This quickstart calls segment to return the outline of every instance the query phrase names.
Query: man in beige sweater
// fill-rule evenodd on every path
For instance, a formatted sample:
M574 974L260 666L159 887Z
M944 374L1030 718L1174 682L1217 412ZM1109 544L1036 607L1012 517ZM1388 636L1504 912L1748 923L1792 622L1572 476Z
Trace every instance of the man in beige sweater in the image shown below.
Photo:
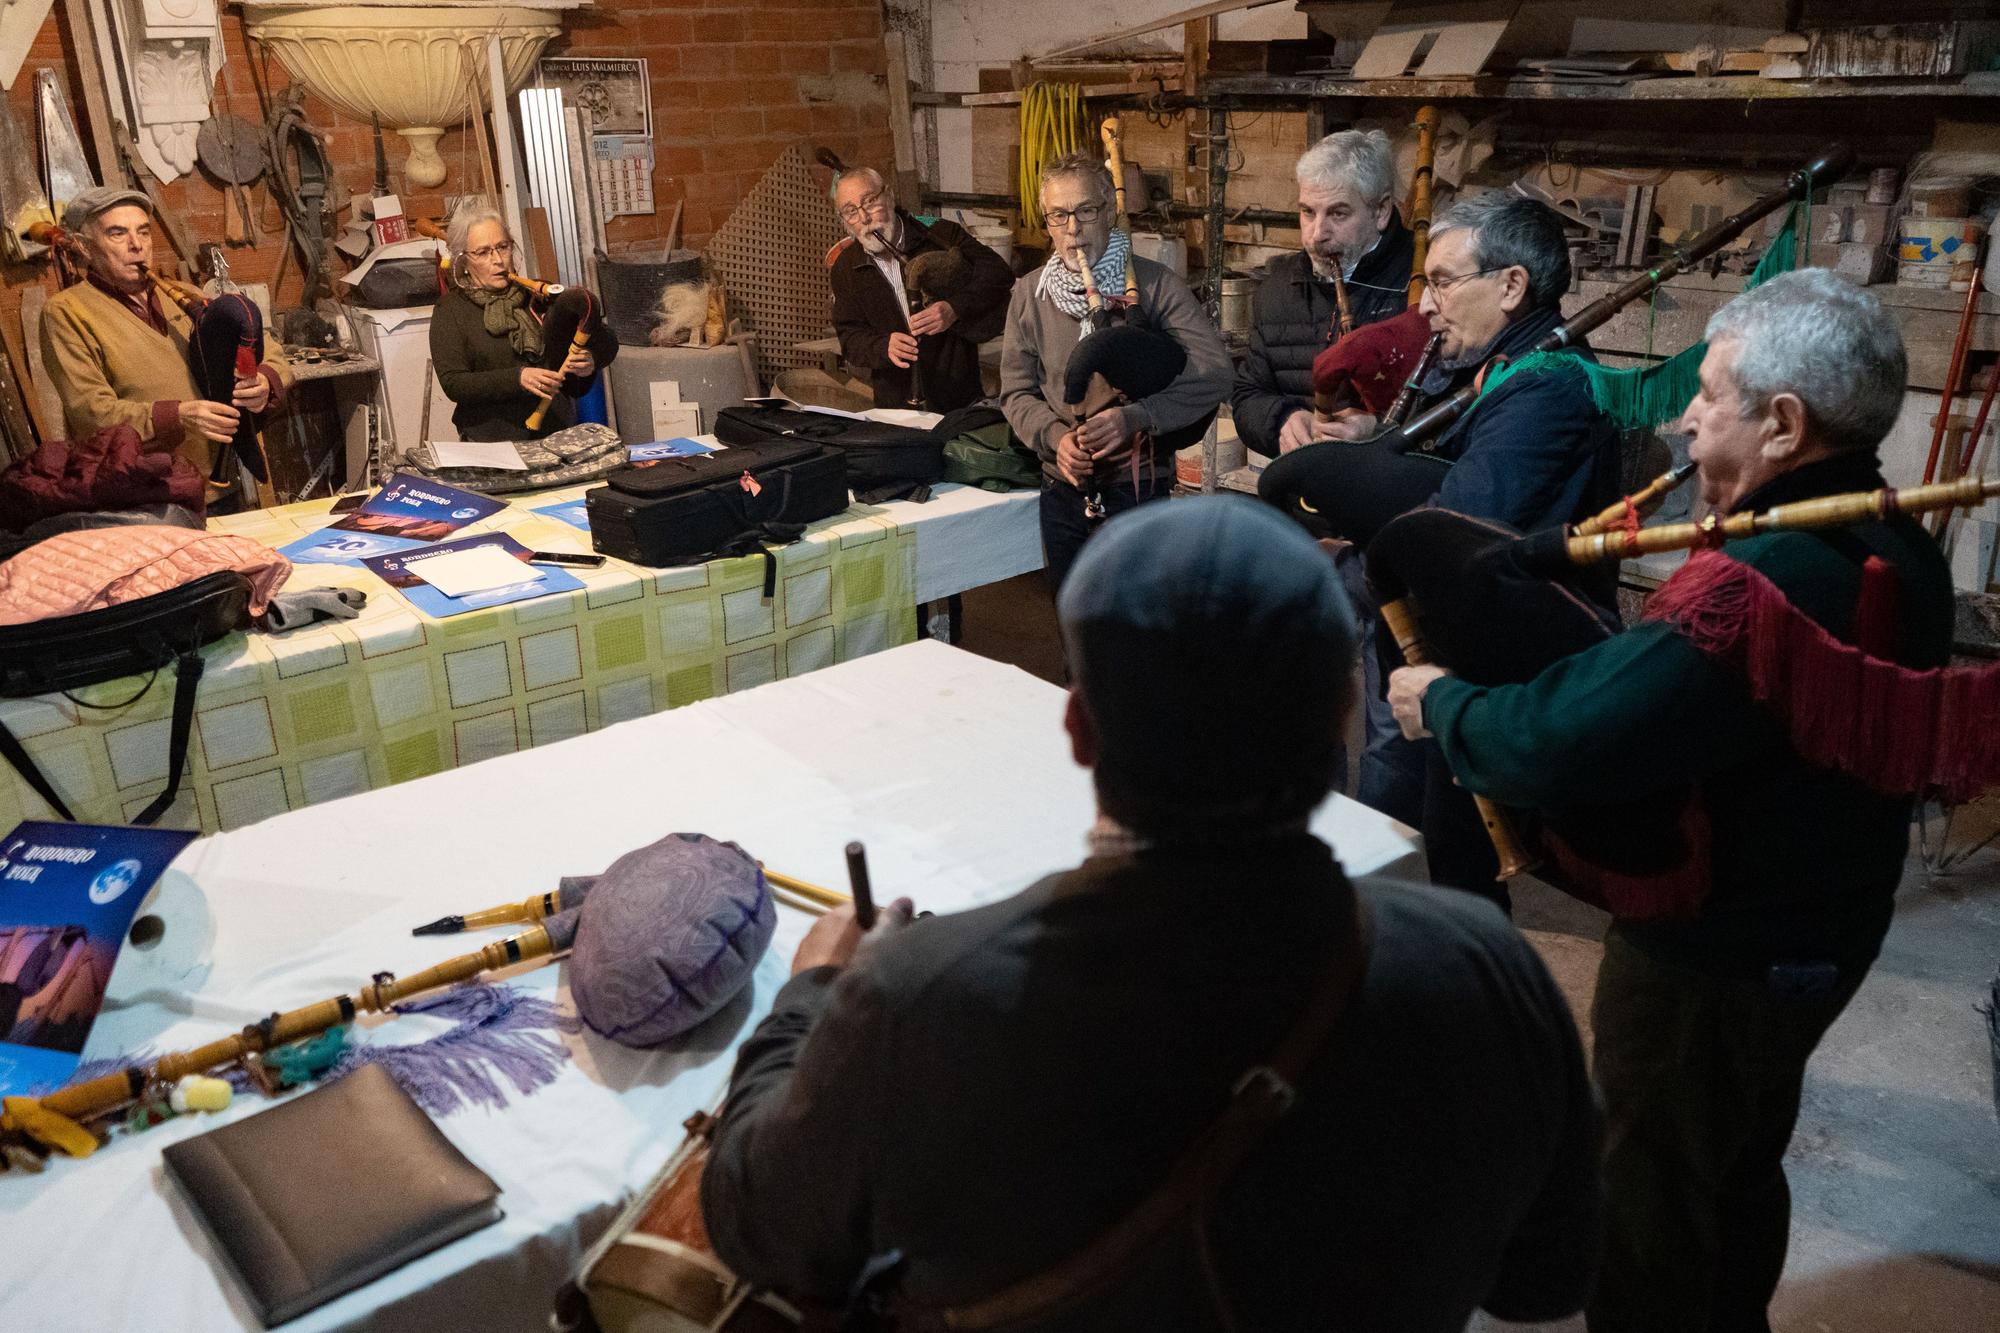
M87 260L87 278L51 297L44 311L40 334L44 366L62 402L68 430L76 438L116 425L130 425L151 448L179 451L207 476L213 476L218 446L233 436L243 411L264 419L281 405L291 376L276 342L266 332L257 377L237 382L230 403L205 400L192 379L188 351L193 323L176 302L162 302L148 276L153 258L152 221L147 197L138 190L102 187L84 192L69 204L62 221Z

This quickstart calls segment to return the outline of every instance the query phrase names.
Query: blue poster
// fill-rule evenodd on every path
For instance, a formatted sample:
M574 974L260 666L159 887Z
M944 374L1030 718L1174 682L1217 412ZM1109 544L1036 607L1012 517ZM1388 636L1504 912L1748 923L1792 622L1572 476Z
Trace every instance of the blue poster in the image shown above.
M687 437L679 437L670 440L628 445L628 460L635 463L652 460L710 454L716 451L716 446L708 445Z
M590 530L586 501L580 498L574 500L543 506L535 507L534 512L549 515L561 521L586 532Z
M527 564L529 549L505 534L493 533L425 547L415 551L365 559L363 563L420 610L439 619L462 613L583 588L583 582L559 567ZM411 572L425 560L448 553L487 545L499 547L523 562L524 582L483 590L461 597L451 597Z
M471 524L501 511L505 502L406 473L396 473L379 493L329 527L278 549L295 563L325 563L359 565L371 558L406 551L444 540Z
M23 1094L60 1087L72 1074L101 1005L126 930L152 886L176 855L199 835L188 831L30 821L18 825L0 844L0 1093Z

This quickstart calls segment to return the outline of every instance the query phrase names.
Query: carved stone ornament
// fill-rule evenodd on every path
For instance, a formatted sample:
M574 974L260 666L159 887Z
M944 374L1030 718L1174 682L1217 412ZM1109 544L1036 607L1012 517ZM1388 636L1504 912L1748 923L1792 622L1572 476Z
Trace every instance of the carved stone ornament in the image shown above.
M216 0L94 0L109 6L125 67L112 75L122 74L135 121L132 127L141 159L161 181L170 181L193 170L200 127L211 115L212 90L223 60Z

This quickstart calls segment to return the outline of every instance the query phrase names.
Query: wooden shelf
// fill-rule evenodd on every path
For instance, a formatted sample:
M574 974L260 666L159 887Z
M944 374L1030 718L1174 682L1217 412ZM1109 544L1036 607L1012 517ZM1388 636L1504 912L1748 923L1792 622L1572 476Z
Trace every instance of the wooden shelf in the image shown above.
M1775 80L1752 76L1685 77L1677 76L1637 77L1615 83L1482 75L1471 78L1362 80L1325 77L1216 76L1206 82L1205 91L1220 96L1279 99L1367 98L1421 100L1672 101L1785 101L1833 99L1926 98L1962 99L2000 97L2000 73L1986 72L1945 80L1891 79L1821 79Z

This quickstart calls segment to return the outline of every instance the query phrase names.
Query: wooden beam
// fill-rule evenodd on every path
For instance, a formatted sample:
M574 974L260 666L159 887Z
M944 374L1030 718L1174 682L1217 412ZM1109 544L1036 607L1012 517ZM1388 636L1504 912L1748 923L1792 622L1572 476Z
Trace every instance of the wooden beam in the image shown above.
M911 108L905 35L901 31L889 30L884 32L885 71L889 105L889 124L893 148L893 187L899 207L912 212L920 206L921 189L916 165L913 112Z
M85 117L94 150L99 185L123 184L120 155L100 72L103 68L90 15L90 0L62 0L83 95Z

